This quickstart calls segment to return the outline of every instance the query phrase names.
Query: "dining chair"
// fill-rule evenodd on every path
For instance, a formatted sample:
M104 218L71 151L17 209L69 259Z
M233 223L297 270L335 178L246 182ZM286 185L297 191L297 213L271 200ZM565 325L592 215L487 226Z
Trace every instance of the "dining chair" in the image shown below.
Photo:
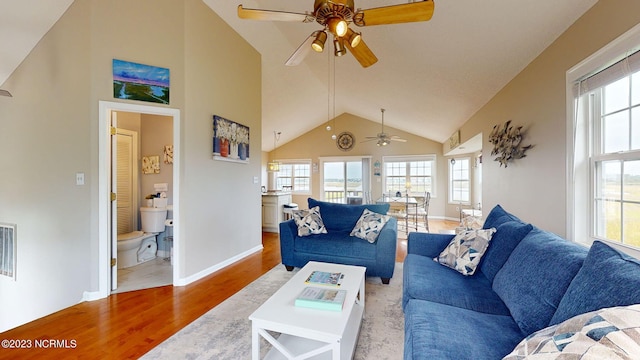
M410 215L410 218L420 217L423 219L426 232L429 232L428 213L431 196L430 192L426 192L423 197L421 202L417 206L413 208L409 208L408 215Z

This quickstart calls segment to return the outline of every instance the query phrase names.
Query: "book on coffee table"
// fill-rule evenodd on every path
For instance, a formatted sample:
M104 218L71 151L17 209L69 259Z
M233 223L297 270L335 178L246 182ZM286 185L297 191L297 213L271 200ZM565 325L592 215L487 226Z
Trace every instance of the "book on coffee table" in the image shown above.
M305 282L305 283L309 284L313 284L333 286L340 286L344 278L344 274L337 272L313 271L309 276Z
M347 292L346 290L340 290L326 289L315 287L305 287L295 300L295 306L318 309L336 311L342 311L343 305Z

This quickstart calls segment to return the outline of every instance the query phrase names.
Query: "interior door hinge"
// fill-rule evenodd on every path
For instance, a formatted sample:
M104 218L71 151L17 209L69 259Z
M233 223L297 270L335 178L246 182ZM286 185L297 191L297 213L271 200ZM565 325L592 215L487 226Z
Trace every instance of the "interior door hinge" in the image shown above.
M117 259L116 258L112 258L111 261L111 267L112 267L116 266L117 262Z
M111 192L111 195L110 195L112 203L114 201L116 201L117 197L116 193Z
M112 126L111 125L110 130L111 135L116 135L117 131L117 128Z

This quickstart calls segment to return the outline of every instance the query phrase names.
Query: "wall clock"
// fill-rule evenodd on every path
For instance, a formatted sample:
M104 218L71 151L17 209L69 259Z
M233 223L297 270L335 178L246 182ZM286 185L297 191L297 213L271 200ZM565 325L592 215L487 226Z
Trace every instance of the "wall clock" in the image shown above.
M355 145L355 138L353 134L349 132L343 132L338 135L338 136L336 140L336 144L339 149L343 151L348 151L352 149Z

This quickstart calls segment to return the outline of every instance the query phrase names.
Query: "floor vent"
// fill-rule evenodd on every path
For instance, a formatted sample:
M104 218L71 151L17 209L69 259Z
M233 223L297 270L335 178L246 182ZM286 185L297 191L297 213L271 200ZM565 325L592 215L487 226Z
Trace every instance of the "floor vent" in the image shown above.
M4 224L0 223L0 276L6 276L15 280L16 270L16 225L10 224Z

